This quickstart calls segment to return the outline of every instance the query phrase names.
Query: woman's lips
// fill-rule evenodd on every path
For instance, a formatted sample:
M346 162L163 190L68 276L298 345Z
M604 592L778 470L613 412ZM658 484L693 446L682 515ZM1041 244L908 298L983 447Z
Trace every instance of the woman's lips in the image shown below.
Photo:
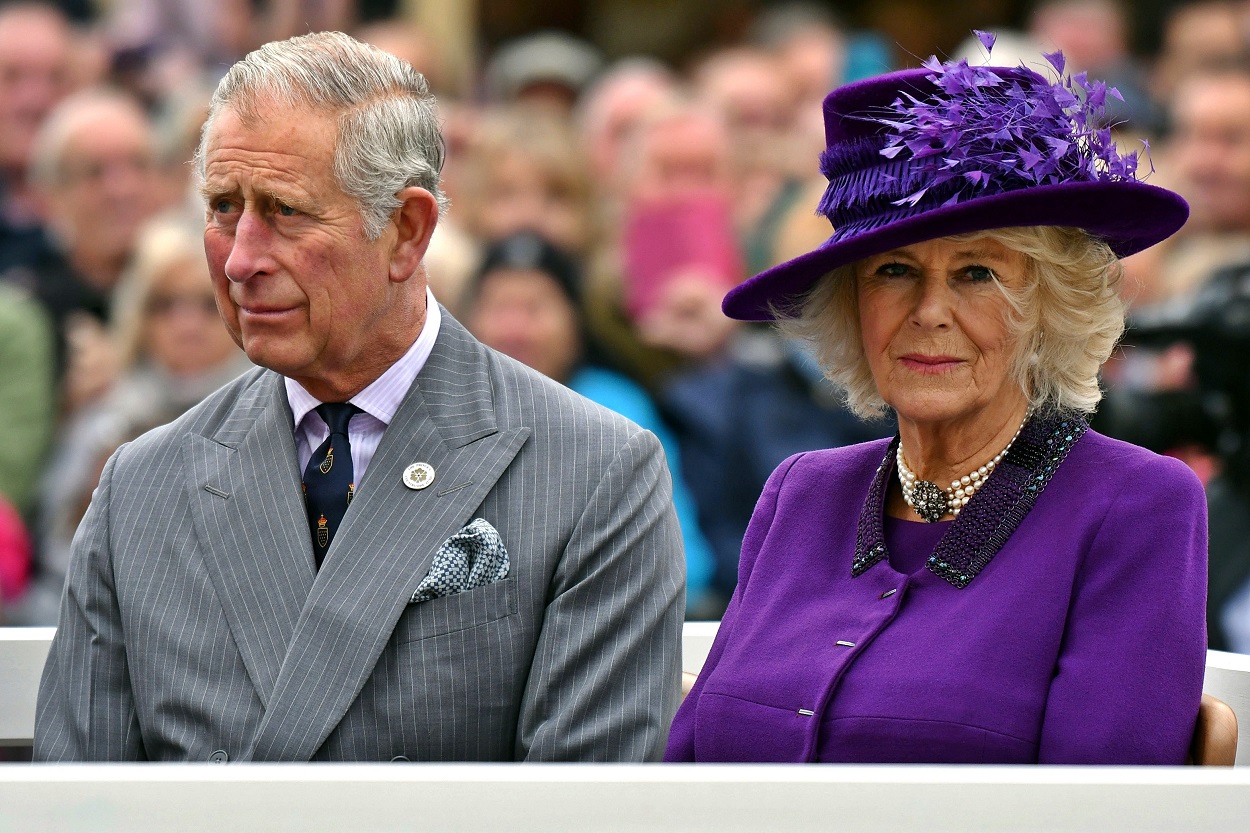
M960 364L962 360L956 357L940 355L909 354L901 357L900 362L906 367L914 372L925 374L938 374L949 371Z

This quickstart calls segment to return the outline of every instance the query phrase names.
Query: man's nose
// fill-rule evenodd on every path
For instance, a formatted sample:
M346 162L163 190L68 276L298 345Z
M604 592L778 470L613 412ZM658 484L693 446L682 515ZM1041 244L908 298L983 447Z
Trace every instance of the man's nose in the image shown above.
M263 274L271 269L270 227L250 209L244 209L235 225L230 253L225 264L225 273L227 278L235 282L243 282L259 274Z

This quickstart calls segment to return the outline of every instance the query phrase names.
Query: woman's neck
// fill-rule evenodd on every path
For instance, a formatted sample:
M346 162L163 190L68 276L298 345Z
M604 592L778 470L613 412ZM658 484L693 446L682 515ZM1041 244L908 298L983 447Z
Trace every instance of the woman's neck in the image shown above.
M918 479L930 481L943 488L989 462L1010 443L1024 421L1028 411L1028 400L1022 394L1018 400L992 406L966 419L928 422L898 418L903 454L906 464Z

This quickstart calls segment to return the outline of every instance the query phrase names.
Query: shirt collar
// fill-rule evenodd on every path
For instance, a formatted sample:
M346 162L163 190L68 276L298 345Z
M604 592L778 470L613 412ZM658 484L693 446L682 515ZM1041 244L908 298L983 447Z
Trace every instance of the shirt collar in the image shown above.
M428 285L426 292L427 310L422 330L408 350L377 379L348 401L385 425L389 425L416 377L422 369L432 350L441 325L441 310ZM296 381L284 376L285 387L293 418L293 427L298 427L306 415L322 403Z

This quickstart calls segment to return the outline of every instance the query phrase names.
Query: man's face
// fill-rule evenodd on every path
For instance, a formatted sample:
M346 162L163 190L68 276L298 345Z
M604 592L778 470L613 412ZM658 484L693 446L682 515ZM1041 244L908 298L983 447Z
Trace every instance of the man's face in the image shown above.
M341 190L332 169L337 129L333 114L260 105L258 124L246 123L231 109L220 110L205 141L206 251L218 306L230 332L252 361L294 379L323 401L345 401L379 376L412 343L411 303L400 303L401 290L410 275L398 275L392 261L397 235L395 224L388 224L377 241L366 239L356 201Z
M21 173L27 165L34 136L47 114L65 93L69 52L68 31L54 16L40 11L12 11L0 19L0 169Z
M1173 107L1174 134L1170 144L1177 189L1191 203L1190 227L1195 231L1250 232L1250 78L1236 75L1216 76L1197 76L1179 85Z
M80 253L91 261L114 261L126 258L133 247L137 233L156 208L156 186L151 130L141 113L126 106L109 104L102 106L83 117L68 137L60 155L57 180L47 195L49 220L73 253Z

